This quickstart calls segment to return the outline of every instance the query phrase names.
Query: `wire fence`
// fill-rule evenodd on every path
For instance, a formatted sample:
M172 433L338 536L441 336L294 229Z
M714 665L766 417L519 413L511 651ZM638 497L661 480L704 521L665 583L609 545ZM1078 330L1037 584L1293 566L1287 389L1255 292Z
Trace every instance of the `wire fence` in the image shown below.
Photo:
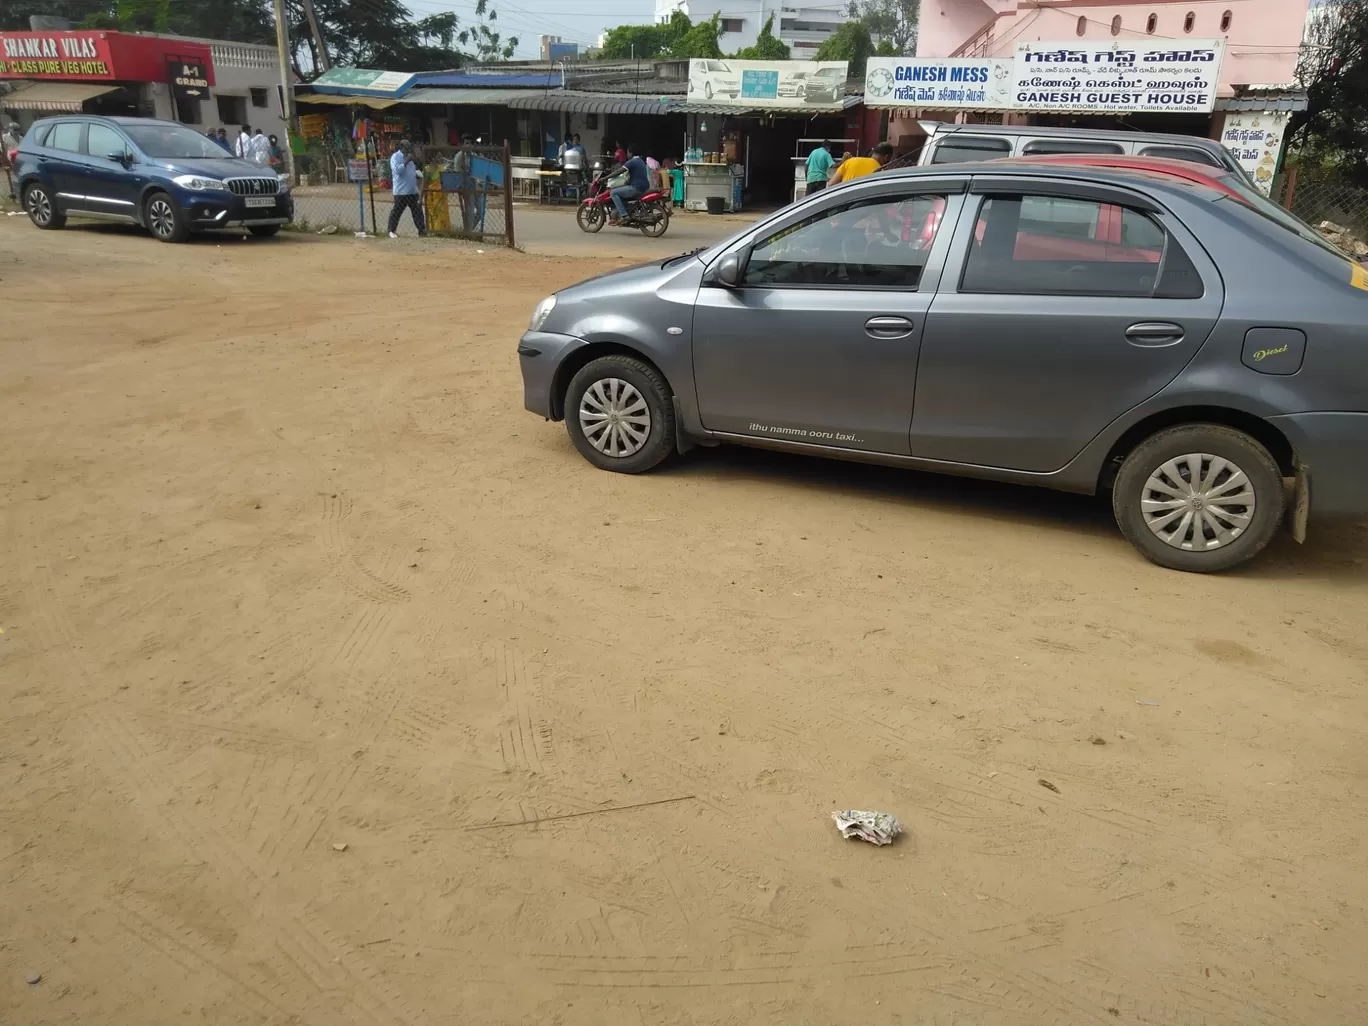
M330 233L396 234L402 237L423 233L513 246L515 242L510 184L512 180L509 152L505 146L465 146L450 148L428 147L424 153L420 196L394 196L388 160L352 158L314 161L303 169L303 181L293 189L295 212L293 225L297 230Z
M1284 176L1280 200L1283 206L1302 219L1317 227L1335 244L1353 256L1361 259L1368 255L1368 188L1349 181L1337 172L1292 166Z

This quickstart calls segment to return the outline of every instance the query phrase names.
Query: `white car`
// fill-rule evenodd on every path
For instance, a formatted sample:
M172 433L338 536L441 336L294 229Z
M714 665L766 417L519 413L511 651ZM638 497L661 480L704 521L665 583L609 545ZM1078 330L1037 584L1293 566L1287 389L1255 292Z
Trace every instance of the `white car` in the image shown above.
M690 78L690 94L701 93L704 98L710 100L717 95L725 95L734 99L740 94L741 86L740 77L726 62L717 60L706 60L701 62L703 74L701 80Z

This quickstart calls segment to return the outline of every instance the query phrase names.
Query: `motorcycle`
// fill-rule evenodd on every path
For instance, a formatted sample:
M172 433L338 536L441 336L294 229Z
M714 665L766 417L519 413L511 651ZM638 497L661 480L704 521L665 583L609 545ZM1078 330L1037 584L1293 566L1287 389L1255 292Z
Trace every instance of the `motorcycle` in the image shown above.
M627 201L627 215L612 226L638 229L645 235L652 238L663 236L668 228L671 210L669 196L661 190L649 190L637 199ZM580 203L575 216L580 230L593 234L601 230L614 212L608 181L616 172L605 168L593 178L586 196Z

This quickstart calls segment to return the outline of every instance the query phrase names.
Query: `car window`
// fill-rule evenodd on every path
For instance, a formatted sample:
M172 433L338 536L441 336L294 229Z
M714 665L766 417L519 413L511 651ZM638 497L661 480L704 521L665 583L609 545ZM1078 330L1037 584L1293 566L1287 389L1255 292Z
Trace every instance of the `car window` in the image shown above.
M1173 146L1149 146L1140 150L1138 155L1145 156L1169 158L1218 167L1224 166L1215 156L1204 150L1195 147Z
M53 126L50 124L43 124L35 127L25 141L31 141L33 145L40 146L46 145L46 138Z
M129 147L121 135L106 125L92 123L89 127L86 148L86 153L94 157L105 158L114 153L126 153Z
M1123 147L1117 143L1060 138L1062 139L1041 139L1028 142L1023 148L1022 155L1070 154L1075 153L1120 154L1124 152Z
M967 136L956 133L937 145L933 153L931 164L941 164L998 159L1009 156L1012 144L1006 139L983 136Z
M61 122L54 125L48 135L45 145L50 148L74 152L79 152L81 147L81 136L84 124L80 122Z
M982 293L1126 296L1154 296L1171 241L1162 227L1141 211L1096 201L1034 195L986 197L981 207L961 284L961 291ZM1200 296L1200 278L1184 256L1173 258L1176 270L1192 272L1182 279L1175 279L1169 291L1192 293L1195 281Z
M742 284L756 286L790 285L917 289L948 200L944 195L917 195L913 196L881 196L823 211L764 240L751 249Z

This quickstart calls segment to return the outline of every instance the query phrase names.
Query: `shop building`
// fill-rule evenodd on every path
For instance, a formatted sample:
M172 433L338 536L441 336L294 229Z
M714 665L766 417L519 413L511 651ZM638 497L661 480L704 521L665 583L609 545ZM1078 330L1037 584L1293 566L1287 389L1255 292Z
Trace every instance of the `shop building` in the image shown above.
M54 113L85 113L176 120L201 130L224 127L232 134L245 123L286 139L280 68L275 48L238 42L96 30L0 32L0 114L26 128L36 119Z

